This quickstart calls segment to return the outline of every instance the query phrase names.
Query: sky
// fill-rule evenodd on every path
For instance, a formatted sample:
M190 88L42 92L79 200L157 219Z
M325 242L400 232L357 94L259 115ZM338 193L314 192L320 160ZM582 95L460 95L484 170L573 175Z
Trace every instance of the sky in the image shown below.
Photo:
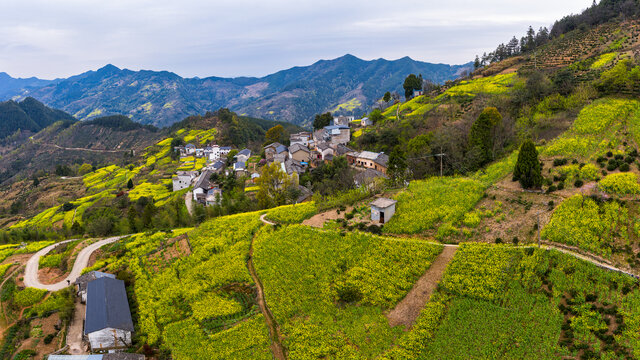
M408 56L416 60L437 63L460 64L472 61L476 54L492 51L499 43L508 41L514 35L521 37L528 27L551 26L555 20L572 13L577 13L592 4L592 0L545 0L529 1L507 0L419 0L325 0L321 1L297 0L71 0L1 0L0 5L0 72L6 72L15 77L38 77L46 79L69 76L96 69L110 63L122 68L172 71L184 77L233 76L262 76L294 66L309 65L320 59L332 59L348 53L367 60L380 58L395 59Z

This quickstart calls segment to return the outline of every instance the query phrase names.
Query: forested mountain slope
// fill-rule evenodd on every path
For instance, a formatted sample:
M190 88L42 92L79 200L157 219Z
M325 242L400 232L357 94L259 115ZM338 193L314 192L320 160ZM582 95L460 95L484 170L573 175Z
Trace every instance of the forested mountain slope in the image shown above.
M369 61L361 60L349 54L333 60L322 60L308 66L291 68L260 78L184 78L166 71L132 71L108 65L96 71L91 71L24 92L20 91L13 94L21 97L32 96L50 106L65 110L81 120L116 114L125 114L135 121L160 127L168 126L186 117L226 107L238 113L259 118L278 120L307 125L315 114L333 110L343 104L341 113L362 115L386 91L400 91L402 81L407 73L420 73L427 79L440 83L457 78L464 70L470 70L469 65L454 66L421 62L406 57L395 61L380 59Z

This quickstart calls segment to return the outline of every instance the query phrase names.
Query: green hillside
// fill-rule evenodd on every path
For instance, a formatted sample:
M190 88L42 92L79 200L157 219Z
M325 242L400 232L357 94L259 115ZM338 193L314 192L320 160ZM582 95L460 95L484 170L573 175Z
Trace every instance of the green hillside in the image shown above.
M80 248L109 235L124 236L95 253L85 271L106 271L125 281L137 334L129 351L160 359L379 359L640 359L640 90L639 23L614 12L615 0L604 0L581 14L559 20L541 41L509 54L500 46L466 78L429 87L424 95L394 103L390 100L368 115L373 125L354 128L349 146L356 150L381 151L388 155L386 180L379 179L368 186L354 186L355 170L339 155L299 176L299 181L315 191L311 201L296 204L297 195L278 202L261 202L259 196L285 188L288 182L268 173L259 154L269 129L280 124L282 134L300 131L298 127L240 116L226 109L189 118L163 131L135 124L125 118L108 118L69 127L73 133L82 126L108 128L110 132L149 133L149 143L122 161L87 167L74 181L78 196L68 195L23 217L6 217L0 236L0 273L7 281L0 290L0 301L5 311L0 327L8 330L0 355L9 358L30 344L24 334L43 334L43 322L69 319L68 294L21 287L27 255L64 238L75 239L40 259L41 276L64 279ZM272 182L254 184L248 178L218 175L216 179L225 190L219 205L186 209L185 191L170 192L171 176L178 170L200 169L204 159L179 156L172 150L176 144L206 144L212 142L254 149L248 164ZM381 197L396 199L395 212L385 225L372 222L370 202ZM31 140L45 142L46 129ZM341 102L342 108L356 104L351 98ZM62 332L50 332L62 343Z

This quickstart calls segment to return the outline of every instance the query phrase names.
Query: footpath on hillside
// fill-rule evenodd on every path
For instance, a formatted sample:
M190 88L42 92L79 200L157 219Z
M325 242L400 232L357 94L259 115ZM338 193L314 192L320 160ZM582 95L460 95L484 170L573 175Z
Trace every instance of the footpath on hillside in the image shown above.
M405 298L398 303L395 308L388 313L387 316L390 326L394 326L403 325L406 330L410 329L436 289L438 284L442 277L448 264L453 259L458 247L448 246L443 248L442 252L435 260L423 275L414 285Z
M251 276L257 288L257 298L258 306L265 319L269 330L271 341L271 345L270 347L273 355L276 360L285 360L287 359L285 351L282 343L282 339L276 322L266 302L264 294L264 289L261 281L256 272L253 262L253 244L255 237L255 235L250 244L249 255L247 263L247 266ZM275 225L264 218L264 215L259 218L267 225Z

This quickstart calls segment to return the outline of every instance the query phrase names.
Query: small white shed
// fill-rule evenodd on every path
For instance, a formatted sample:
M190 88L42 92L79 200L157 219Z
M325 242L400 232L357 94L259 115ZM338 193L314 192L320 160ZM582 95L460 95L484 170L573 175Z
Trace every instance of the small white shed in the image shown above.
M370 203L371 209L371 220L378 223L383 224L389 221L395 212L395 206L398 201L386 198L379 198Z

